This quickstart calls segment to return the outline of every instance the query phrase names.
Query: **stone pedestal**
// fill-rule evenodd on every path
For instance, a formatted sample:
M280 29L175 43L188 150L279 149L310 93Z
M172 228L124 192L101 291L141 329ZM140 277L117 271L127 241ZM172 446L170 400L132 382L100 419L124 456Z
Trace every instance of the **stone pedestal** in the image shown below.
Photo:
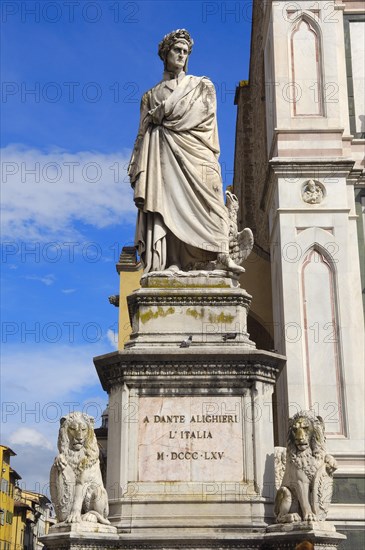
M84 524L75 524L67 526L55 526L51 528L50 533L40 539L46 550L144 550L148 549L161 550L175 550L179 549L194 550L294 550L298 543L305 540L311 542L314 546L314 550L338 550L340 544L346 537L336 532L335 527L330 522L300 522L302 523L273 525L267 528L266 532L257 527L243 528L227 533L218 531L214 534L204 529L198 532L187 527L173 530L167 533L163 530L159 532L122 533L117 534L117 528L102 526L98 526L94 528Z
M113 353L94 359L104 389L109 393L109 419L107 489L109 494L110 519L120 532L140 532L144 531L176 533L176 529L211 533L256 527L264 528L271 518L274 488L273 429L271 415L271 400L274 382L283 358L263 351L219 347L214 349L198 346L187 349L165 350L131 350Z
M119 548L119 537L116 528L111 526L90 524L86 522L65 525L61 524L51 527L49 534L39 539L45 546L46 550L113 550Z
M111 353L94 359L103 388L109 393L109 418L107 483L110 511L109 518L124 542L160 541L165 548L180 546L183 540L192 540L189 548L217 546L230 539L243 548L259 548L268 523L273 522L274 472L272 405L272 394L274 385L285 358L266 351L256 349L247 332L247 314L251 297L226 272L177 274L163 272L142 277L142 288L130 294L128 301L133 333L123 352Z
M247 316L251 301L251 296L241 288L237 279L228 277L226 272L217 270L207 276L207 272L156 272L143 276L141 280L141 288L133 292L128 298L128 304L132 328L130 340L125 345L126 349L133 347L146 348L162 346L176 348L184 340L190 336L193 345L221 346L223 341L228 346L243 346L253 349L255 345L249 338L247 331Z
M94 361L102 386L109 393L109 412L107 458L107 487L110 511L109 518L114 528L99 527L99 532L87 533L84 526L57 527L44 539L49 549L86 549L113 548L134 550L145 549L241 549L254 550L292 548L305 537L321 542L321 548L335 549L340 537L330 530L318 534L318 526L267 526L274 523L273 508L275 487L272 406L273 387L286 358L274 353L256 349L247 332L247 314L251 297L225 272L177 274L163 272L142 277L142 288L130 294L128 301L133 332L125 350L97 357Z
M262 550L294 550L296 545L303 541L308 541L312 543L315 550L337 550L342 542L346 540L346 536L337 532L334 525L328 521L320 522L302 522L273 525L267 528L267 532L265 536L265 544Z

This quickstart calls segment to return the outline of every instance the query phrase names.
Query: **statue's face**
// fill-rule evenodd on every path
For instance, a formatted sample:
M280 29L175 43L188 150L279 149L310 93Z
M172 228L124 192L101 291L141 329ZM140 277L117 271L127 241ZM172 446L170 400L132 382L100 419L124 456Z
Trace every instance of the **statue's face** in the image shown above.
M184 41L177 41L172 47L169 52L167 56L166 63L166 67L168 71L175 72L183 69L185 65L188 55L188 44Z
M296 446L299 451L303 451L309 446L310 434L310 423L305 417L301 417L294 423L292 428Z
M67 429L69 440L71 450L79 451L84 445L85 447L85 442L87 438L88 432L88 428L85 423L81 422L73 421L68 427L68 431Z

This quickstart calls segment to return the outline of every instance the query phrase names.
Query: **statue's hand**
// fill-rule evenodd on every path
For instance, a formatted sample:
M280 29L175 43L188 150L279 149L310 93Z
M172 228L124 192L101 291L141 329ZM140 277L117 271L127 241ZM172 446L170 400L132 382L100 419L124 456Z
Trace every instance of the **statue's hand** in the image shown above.
M165 113L165 102L163 101L162 103L153 109L150 110L148 114L149 114L151 118L153 123L157 125L160 125L164 117Z

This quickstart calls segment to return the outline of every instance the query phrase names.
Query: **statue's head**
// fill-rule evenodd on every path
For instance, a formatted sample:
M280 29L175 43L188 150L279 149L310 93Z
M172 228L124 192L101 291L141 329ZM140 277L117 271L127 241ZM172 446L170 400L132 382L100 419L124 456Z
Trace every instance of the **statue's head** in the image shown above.
M310 179L307 183L308 190L311 192L315 192L316 188L316 187L315 183L313 179Z
M319 416L315 416L312 411L300 411L291 418L289 420L289 426L287 444L288 451L297 455L309 448L314 456L319 456L325 449L326 436L325 435L325 425L323 419Z
M88 448L96 445L96 440L94 430L94 419L86 414L76 411L61 418L60 423L60 429L59 433L58 446L60 453L64 453L70 451L78 452L83 448Z
M164 70L170 70L174 67L169 67L169 63L181 63L182 70L187 71L188 56L190 55L194 43L189 33L186 29L178 29L164 36L163 40L159 43L158 54L164 63Z

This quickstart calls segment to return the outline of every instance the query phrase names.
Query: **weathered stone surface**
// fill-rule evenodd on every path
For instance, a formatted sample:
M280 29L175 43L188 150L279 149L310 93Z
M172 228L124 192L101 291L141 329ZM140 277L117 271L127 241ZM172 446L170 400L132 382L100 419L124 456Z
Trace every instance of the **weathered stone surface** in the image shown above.
M276 454L276 479L282 475L281 484L275 499L275 512L278 523L297 523L303 521L325 521L332 498L333 480L333 474L337 467L335 459L326 452L325 426L322 417L316 417L311 411L300 411L289 420L289 425L286 454L282 452ZM280 457L283 461L280 469Z
M134 192L134 200L139 210L138 214L135 243L138 248L146 272L169 268L188 270L207 266L212 262L239 274L245 270L239 265L252 249L253 241L252 232L247 228L239 232L237 228L238 199L228 192L226 209L223 199L223 186L219 162L219 144L216 119L216 101L214 84L206 77L198 77L185 74L188 60L194 42L186 29L178 29L165 36L159 45L159 55L164 64L163 80L142 96L140 124L128 171Z
M75 523L67 525L56 525L51 528L49 534L44 536L40 540L45 546L45 550L116 550L121 548L118 534L115 527L100 524L91 528L91 526L85 523Z
M171 537L176 529L188 529L197 535L204 532L209 540L241 530L253 528L263 531L273 515L274 480L272 420L270 416L273 385L285 359L274 354L242 346L230 347L223 344L214 348L206 344L185 349L162 347L147 349L130 348L122 353L107 354L94 360L101 380L110 397L107 486L111 513L109 519L121 532L134 534L148 531L149 536L157 531ZM170 437L171 423L177 432L178 444ZM175 422L159 422L169 415ZM216 416L217 422L212 423L207 414ZM189 433L181 438L181 430ZM193 430L193 423L200 425Z
M344 537L329 528L326 521L327 529L323 529L320 523L309 523L305 522L296 529L281 532L276 529L280 526L273 526L273 529L269 528L267 533L256 527L241 529L234 533L226 533L222 531L211 536L207 531L193 534L189 528L182 527L162 536L160 529L154 532L134 534L121 533L117 534L109 532L91 533L79 528L75 529L73 525L62 531L55 526L48 535L41 538L46 550L148 550L176 550L180 549L191 550L294 550L298 542L305 540L312 542L315 550L337 550ZM102 525L100 529L108 529Z
M262 550L295 550L296 545L304 540L312 543L315 550L337 550L346 539L346 536L337 532L334 525L329 522L318 522L307 521L268 526Z
M186 273L173 273L166 271L146 275L142 277L142 288L135 291L127 298L132 329L130 340L125 344L125 348L148 348L152 346L185 347L208 344L218 346L223 343L227 346L242 346L253 349L255 345L249 338L247 331L247 317L251 296L244 290L240 288L237 279L228 276L227 272L222 271L212 272L195 271Z
M141 397L139 401L139 430L138 453L139 458L138 477L140 481L175 481L198 482L202 480L215 482L222 481L232 482L243 479L243 425L241 401L238 397L216 397L210 401L205 397L188 396L179 398L173 397Z
M364 59L364 40L357 40L359 33L364 33L364 2L331 2L331 6L318 1L316 14L309 0L292 3L256 0L253 4L253 17L249 81L241 81L236 93L237 115L234 190L240 200L242 226L249 225L254 232L257 251L263 249L270 254L272 300L275 350L287 356L287 365L276 386L276 444L285 445L288 411L312 409L326 421L329 451L339 463L336 475L342 479L364 476L364 415L358 415L363 406L364 372L357 365L364 365L364 321L361 292L364 287L364 275L361 262L365 248L361 209L354 199L364 184L364 144L359 133L364 94L357 91L360 80L356 68ZM342 504L330 505L329 516L342 532L353 530L354 542L360 532L364 533L364 517L360 506L350 504L347 496ZM246 287L255 299L265 285L261 282L259 269L252 265L258 284ZM335 102L330 103L326 92L329 82L338 92ZM326 7L333 10L332 25L325 24ZM364 535L362 543L348 542L347 548L364 547ZM297 96L286 91L296 88Z
M202 270L192 270L188 272L180 271L176 272L167 270L151 272L142 276L141 283L141 288L182 288L186 289L193 288L239 288L239 275L230 274L226 271L217 269L209 272Z
M94 418L80 412L73 412L61 418L58 442L59 453L55 460L50 473L50 490L58 521L66 524L85 525L88 531L98 530L100 524L109 525L108 517L108 504L107 495L102 480L99 458L99 450L94 431Z

